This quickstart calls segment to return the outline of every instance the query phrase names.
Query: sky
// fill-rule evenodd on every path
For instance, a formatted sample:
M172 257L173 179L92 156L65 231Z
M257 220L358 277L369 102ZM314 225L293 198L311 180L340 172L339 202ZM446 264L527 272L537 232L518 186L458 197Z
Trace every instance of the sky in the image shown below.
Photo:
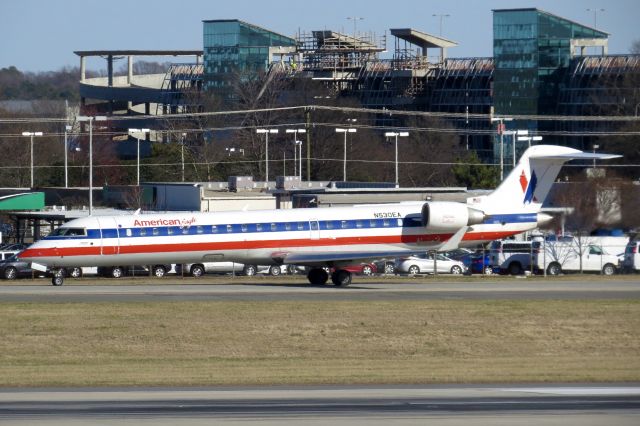
M285 35L294 36L297 32L329 29L353 33L354 20L347 17L356 17L357 32L370 32L379 36L387 32L387 50L394 50L394 38L388 35L389 28L411 28L435 35L439 34L442 19L442 37L457 42L459 46L449 49L448 57L492 57L492 9L535 7L588 26L594 26L594 9L597 28L610 34L609 54L627 54L634 40L640 40L640 0L539 0L535 1L505 0L293 0L182 0L0 0L0 68L14 66L25 72L55 71L65 67L79 67L79 58L72 52L78 50L159 49L174 49L195 50L202 49L202 21L213 19L240 19ZM105 69L105 61L97 59L87 64L88 69ZM433 14L450 16L441 18Z

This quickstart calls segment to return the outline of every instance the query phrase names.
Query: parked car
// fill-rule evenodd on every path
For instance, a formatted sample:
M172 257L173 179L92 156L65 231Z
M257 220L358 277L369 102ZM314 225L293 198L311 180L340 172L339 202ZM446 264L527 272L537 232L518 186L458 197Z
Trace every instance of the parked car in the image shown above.
M548 242L543 245L538 243L534 248L533 256L534 270L539 271L543 271L546 269L548 275L557 275L563 272L600 272L605 275L613 275L616 271L618 263L618 257L608 253L598 245L581 242L577 239L570 243L557 242L559 243Z
M168 264L164 265L153 265L150 267L145 265L125 266L119 266L97 267L97 274L104 277L113 278L120 278L126 276L148 276L151 269L151 275L159 278L164 276L173 269L173 265ZM82 275L85 272L81 272Z
M22 277L45 276L44 272L33 270L30 262L23 261L18 259L15 254L0 262L0 278L10 280Z
M508 273L512 275L518 275L531 268L532 258L534 246L540 242L507 240L498 240L492 242L489 250L490 260L493 272L500 273Z
M332 268L337 269L345 270L354 274L368 276L372 275L377 272L377 267L375 263L363 262L365 263L359 263L348 265L342 266L338 268Z
M180 275L183 273L196 277L200 277L206 273L219 274L235 273L240 275L252 276L258 273L267 274L274 276L278 276L287 273L287 265L253 265L234 262L206 262L202 263L197 263L181 265L176 265L176 273Z
M467 268L461 261L454 260L447 257L442 254L438 253L434 256L433 252L427 254L407 257L398 259L396 265L396 271L399 273L406 273L413 275L427 273L434 273L437 267L437 273L441 273L462 274L466 272Z
M488 251L483 252L479 251L466 256L460 259L467 268L468 268L468 272L474 274L484 274L488 275L493 273L493 269L491 265L491 257Z
M383 273L388 275L392 275L396 273L395 266L395 260L381 260L374 262L374 263L378 272Z
M625 249L624 254L624 258L622 264L623 269L627 272L636 272L640 271L640 241L633 240L635 241L629 241Z
M0 251L0 261L6 260L18 253L20 252L18 251Z
M448 258L453 260L457 260L461 261L466 257L474 254L474 250L469 249L465 248L458 248L449 251L443 252L441 252L441 254Z

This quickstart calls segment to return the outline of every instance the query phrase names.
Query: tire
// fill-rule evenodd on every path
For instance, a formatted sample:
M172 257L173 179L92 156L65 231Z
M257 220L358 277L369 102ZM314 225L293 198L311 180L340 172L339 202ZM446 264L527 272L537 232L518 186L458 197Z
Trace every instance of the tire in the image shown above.
M608 275L606 276L614 275L615 273L615 267L614 265L609 263L610 264L605 264L602 270L603 275Z
M14 267L7 267L4 271L3 277L8 280L12 280L17 278L17 269Z
M269 274L272 276L277 276L281 275L281 267L278 265L272 265L269 269Z
M152 273L154 277L160 278L164 277L166 273L166 268L162 265L156 265L152 267Z
M455 274L458 275L463 273L461 272L463 272L461 267L457 265L453 265L451 269L451 274Z
M485 266L483 270L483 274L486 275L491 275L493 274L493 270L491 266Z
M519 262L514 262L509 265L508 270L510 275L520 275L522 272L522 268Z
M74 268L70 268L66 271L68 276L72 278L81 278L82 276L82 269L79 267L72 267Z
M246 276L252 276L256 275L257 270L256 266L252 265L246 265L243 270L243 274Z
M329 275L324 269L320 268L314 268L309 270L307 277L311 285L324 285L328 281Z
M118 266L119 267L113 267L109 272L109 277L117 279L123 277L124 275L124 270L123 268Z
M408 273L411 275L416 275L420 273L420 270L418 266L417 265L413 265L408 268Z
M395 274L395 265L391 263L386 263L384 269L385 274L391 275Z
M364 265L362 268L362 274L366 276L369 276L373 274L373 270L371 266L369 265Z
M560 264L554 262L550 264L547 269L547 274L553 276L555 276L560 275L562 271L561 268Z
M193 277L199 278L200 277L205 273L204 267L201 265L192 265L190 271L190 275Z
M62 275L56 274L58 275L53 276L51 281L53 286L62 286L64 282L64 278Z
M333 282L335 286L340 287L345 287L351 284L352 278L352 274L349 272L345 270L338 270L331 275L332 282Z

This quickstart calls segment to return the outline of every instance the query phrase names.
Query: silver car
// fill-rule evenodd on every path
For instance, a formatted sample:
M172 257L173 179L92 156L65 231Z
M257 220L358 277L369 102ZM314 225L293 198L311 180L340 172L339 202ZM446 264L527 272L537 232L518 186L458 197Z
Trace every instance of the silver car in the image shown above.
M287 273L287 265L255 265L232 262L204 262L199 263L180 265L176 265L176 272L179 276L184 270L184 273L195 277L200 277L206 273L219 274L223 274L232 273L240 275L252 276L258 273L267 274L274 276L278 276Z
M439 253L434 256L432 252L424 255L416 255L403 258L397 259L396 264L396 271L399 273L404 273L412 275L423 274L430 274L435 272L437 266L437 273L464 274L467 270L466 266L461 261L453 260Z

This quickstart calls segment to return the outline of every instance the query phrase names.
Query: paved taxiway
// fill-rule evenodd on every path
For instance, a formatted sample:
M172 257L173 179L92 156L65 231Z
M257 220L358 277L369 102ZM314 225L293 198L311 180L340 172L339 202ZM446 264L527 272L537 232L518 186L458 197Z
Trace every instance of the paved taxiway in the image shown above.
M236 284L208 283L205 279L194 285L194 280L188 280L189 284L185 284L178 278L164 278L162 284L151 278L137 278L134 285L110 284L107 279L94 284L89 280L69 281L62 287L50 286L46 280L30 281L29 285L0 285L0 301L35 302L156 301L246 300L251 301L292 300L412 300L516 300L520 299L537 300L568 299L624 299L640 297L640 278L632 276L630 278L611 280L605 278L586 281L580 278L559 281L538 279L504 280L490 278L474 281L454 281L393 283L369 279L365 281L355 280L351 286L339 289L331 285L316 287L307 284L286 282L276 279L250 281Z
M223 421L235 424L277 425L282 424L310 425L331 424L349 425L364 424L382 425L391 424L403 425L432 424L457 425L533 424L592 425L600 424L633 425L640 423L640 386L557 386L488 386L480 387L458 386L393 386L381 387L251 388L118 390L83 389L74 391L62 390L0 390L0 423L22 425L103 424L153 424L157 426L178 424L191 425L209 424L213 421Z

